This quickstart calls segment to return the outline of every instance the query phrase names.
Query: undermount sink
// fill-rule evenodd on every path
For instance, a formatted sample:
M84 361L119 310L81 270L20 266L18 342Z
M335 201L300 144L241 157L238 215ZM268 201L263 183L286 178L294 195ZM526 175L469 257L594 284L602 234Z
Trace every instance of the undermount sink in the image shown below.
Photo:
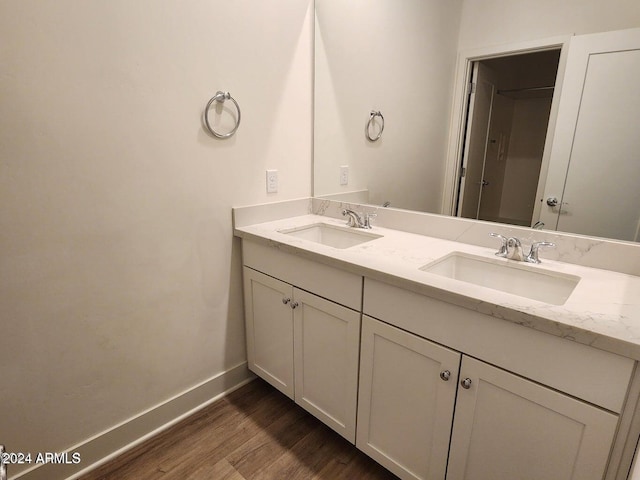
M357 230L351 227L343 227L321 223L316 223L309 225L290 229L280 230L279 232L328 246L341 249L347 248L382 237L382 235L380 235L361 230Z
M555 305L560 305L564 304L580 280L577 276L555 272L519 262L514 262L501 259L486 258L459 252L454 252L419 269L430 273L524 297Z

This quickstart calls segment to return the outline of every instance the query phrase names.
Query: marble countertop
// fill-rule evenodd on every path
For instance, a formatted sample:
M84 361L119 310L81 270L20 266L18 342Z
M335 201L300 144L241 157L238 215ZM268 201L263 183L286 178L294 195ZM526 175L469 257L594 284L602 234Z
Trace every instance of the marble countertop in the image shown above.
M421 267L454 252L463 252L494 260L496 249L462 243L375 226L369 232L383 237L344 249L334 248L285 234L279 231L317 223L344 226L345 220L310 214L235 228L234 232L236 236L276 247L281 250L377 280L531 328L635 359L640 361L640 277L616 272L545 259L543 249L540 253L541 265L526 264L531 267L578 276L581 280L563 305L552 305L523 297L421 271ZM505 259L501 261L520 263Z

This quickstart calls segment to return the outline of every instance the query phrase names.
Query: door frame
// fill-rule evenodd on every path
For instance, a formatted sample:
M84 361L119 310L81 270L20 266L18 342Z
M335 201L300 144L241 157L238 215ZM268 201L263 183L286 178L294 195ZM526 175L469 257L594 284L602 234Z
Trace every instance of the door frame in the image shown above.
M486 129L481 131L484 133L484 140L482 162L482 171L480 182L483 183L486 159L488 140L493 112L493 105L496 92L495 83L487 82L485 78L480 78L482 68L483 72L481 75L488 74L481 62L472 62L470 80L474 88L468 91L467 114L466 125L463 144L463 149L460 160L460 168L465 170L465 175L460 177L458 185L459 191L456 208L456 216L461 217L465 200L470 201L465 195L470 168L469 163L470 152L472 144L472 130L476 127L479 120L476 116L476 111L478 107L478 99L480 83L490 83L492 88L491 95L491 100L489 104ZM482 199L483 187L481 183L477 198L472 198L471 201L475 201L476 212L474 219L478 219ZM468 148L464 148L465 144Z
M464 151L466 121L468 106L467 98L468 86L471 80L473 62L508 56L560 49L560 56L556 81L549 120L537 192L537 199L544 191L544 184L546 179L553 135L555 128L560 93L566 63L567 45L571 35L562 35L543 39L463 50L458 53L453 93L453 101L446 160L441 213L445 215L456 215L457 200L459 192L459 180L461 172L461 159ZM534 221L538 218L540 210L540 202L536 202L533 214Z

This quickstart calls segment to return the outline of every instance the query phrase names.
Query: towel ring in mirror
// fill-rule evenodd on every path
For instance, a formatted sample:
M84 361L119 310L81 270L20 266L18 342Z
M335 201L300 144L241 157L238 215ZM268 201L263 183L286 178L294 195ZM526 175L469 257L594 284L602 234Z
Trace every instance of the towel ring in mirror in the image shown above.
M384 118L380 111L376 111L372 110L366 125L365 132L367 139L372 142L376 141L381 138L384 128ZM381 121L381 125L380 130L377 135L378 136L372 137L371 134L371 126L375 118L376 117L380 117Z
M205 108L204 114L204 118L207 129L217 138L227 138L232 136L238 129L241 119L241 113L239 105L229 92L217 91L215 96L210 99ZM210 108L214 102L224 103L227 100L231 100L235 106L237 111L237 116L234 128L229 133L219 133L210 125L208 116Z

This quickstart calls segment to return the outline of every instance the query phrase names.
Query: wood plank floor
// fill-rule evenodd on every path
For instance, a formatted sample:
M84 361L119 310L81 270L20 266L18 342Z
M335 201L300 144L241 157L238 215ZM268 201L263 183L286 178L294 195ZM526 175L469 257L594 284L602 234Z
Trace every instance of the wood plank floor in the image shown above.
M261 380L257 379L135 448L84 476L80 480L139 480L162 479L226 480L314 479L337 480L389 480L397 478L279 392Z

